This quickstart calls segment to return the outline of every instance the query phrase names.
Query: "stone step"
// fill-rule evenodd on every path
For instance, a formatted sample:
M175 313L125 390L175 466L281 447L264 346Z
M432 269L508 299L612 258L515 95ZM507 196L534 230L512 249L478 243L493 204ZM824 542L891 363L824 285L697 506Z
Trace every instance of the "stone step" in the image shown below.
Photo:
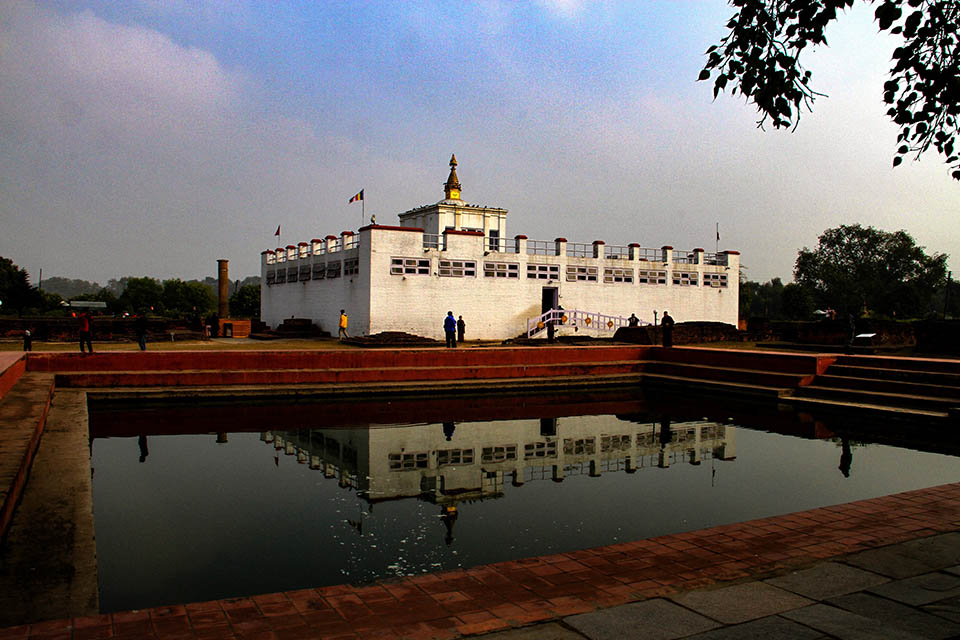
M832 375L833 368L831 367L827 375L817 376L815 385L833 388L843 388L904 395L945 398L952 398L960 407L960 386L952 386L912 381L857 377L842 375Z
M555 346L550 348L534 347L446 348L429 348L262 351L193 351L101 352L90 355L78 353L31 353L27 361L27 370L40 372L121 371L125 372L146 371L284 369L302 369L476 366L507 364L543 364L582 363L639 360L645 357L650 347L630 346Z
M866 405L896 408L909 408L946 414L951 407L956 407L960 403L957 399L917 395L872 391L862 389L834 388L815 385L797 388L791 395L796 398L813 398L836 401L856 405Z
M948 418L948 412L934 410L906 407L891 406L887 404L875 404L867 402L853 402L849 399L832 399L820 397L811 397L799 395L785 396L781 401L797 408L803 408L814 412L818 415L834 412L839 414L850 415L851 408L856 410L858 420L863 421L871 417L880 418L884 421L892 419L918 423L932 428L936 428L943 425ZM871 435L875 435L875 431L871 431ZM896 446L903 446L902 442Z
M714 396L751 398L758 399L762 398L775 400L789 393L791 389L765 385L723 381L656 373L644 372L641 378L641 387L646 388L656 388L680 391L687 397L697 393Z
M960 390L960 373L954 373L938 371L923 371L916 369L881 368L838 364L834 364L827 369L826 374L841 377L866 378L878 380L900 381L904 382L946 386L954 387Z
M649 361L644 368L644 372L648 374L661 374L705 381L720 381L768 387L783 388L794 387L811 383L815 377L813 373L797 373L727 367L675 362Z
M714 348L709 349L677 347L673 348L651 347L648 359L655 361L740 369L808 375L822 373L828 364L834 361L835 356L827 355L798 353L750 351Z
M54 389L54 376L50 374L27 374L22 375L0 400L0 539L7 528L26 482L44 427Z
M912 371L949 373L960 375L960 360L925 358L853 355L839 355L837 359L835 365L853 366L874 369L888 369Z
M63 387L123 387L255 385L259 384L282 385L373 383L415 381L450 381L537 377L593 377L637 373L642 371L645 363L637 360L603 362L576 362L545 364L503 364L499 365L349 368L259 369L210 371L206 370L101 371L81 371L55 374L57 385Z

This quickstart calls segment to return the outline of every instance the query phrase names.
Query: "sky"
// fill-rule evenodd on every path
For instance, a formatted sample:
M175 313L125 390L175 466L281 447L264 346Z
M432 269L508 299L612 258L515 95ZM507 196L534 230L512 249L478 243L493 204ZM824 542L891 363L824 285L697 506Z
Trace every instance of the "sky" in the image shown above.
M858 223L887 231L906 230L929 254L948 253L954 273L960 266L960 187L934 152L892 169L898 128L886 118L881 93L897 38L877 32L870 4L859 2L827 30L830 46L812 51L805 61L820 97L795 131L758 130L756 110L738 97L713 97L711 82L696 82L707 47L719 41L733 9L720 0L411 2L189 0L69 1L0 0L0 255L27 269L35 285L39 274L99 281L128 276L193 279L216 275L217 259L229 259L231 279L259 274L260 251L278 246L274 233L280 224L283 245L359 228L372 213L380 224L398 224L397 213L442 199L449 158L455 152L465 202L507 208L507 236L658 247L738 250L749 280L791 279L797 253L830 227ZM347 201L364 188L365 205Z

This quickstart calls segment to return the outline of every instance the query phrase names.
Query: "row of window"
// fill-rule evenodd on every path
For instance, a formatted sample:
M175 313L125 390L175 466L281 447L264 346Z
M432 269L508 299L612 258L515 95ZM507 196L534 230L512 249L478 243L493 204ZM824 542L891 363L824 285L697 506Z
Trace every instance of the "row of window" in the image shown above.
M639 270L635 272L633 268L622 268L604 267L602 273L602 282L607 283L618 283L631 284L635 281L641 284L666 285L667 281L667 271ZM430 275L431 271L430 259L424 258L392 257L391 262L391 275ZM437 274L441 277L475 277L478 271L476 261L466 260L446 260L440 259ZM490 278L520 279L520 264L512 262L501 262L483 261L483 277ZM600 282L601 273L596 266L567 265L565 272L566 282ZM526 265L526 279L553 280L560 280L560 265L530 263ZM673 285L680 286L698 286L698 272L671 271ZM727 274L712 273L703 275L704 286L727 287Z
M355 275L359 273L359 258L353 258L338 262L322 262L311 265L305 265L272 271L267 271L266 278L267 285L280 284L291 282L330 279L340 278L341 272L345 276Z
M389 468L396 471L428 468L429 455L425 452L389 453ZM481 463L498 463L517 459L517 444L505 444L481 447ZM558 440L547 440L524 444L524 460L556 458L558 454ZM567 455L594 455L597 449L597 438L593 437L562 439L562 452ZM470 449L442 449L437 451L438 466L474 464L474 449ZM630 450L633 439L629 434L600 436L600 449L602 453ZM639 446L651 444L658 442L659 432L637 434L635 443ZM683 441L689 438L689 434L678 432L671 437L675 441ZM710 435L717 437L725 435L722 430Z
M342 269L343 276L350 276L359 274L359 258L353 258L342 261L325 262L267 271L265 282L269 285L291 282L340 278ZM637 270L635 275L634 269L603 267L602 282L609 283L666 285L667 281L667 271ZM430 259L418 258L394 257L391 261L390 274L395 275L430 275L431 269ZM438 275L442 277L476 277L478 272L476 260L439 260ZM518 263L484 261L483 266L483 276L487 278L520 279L520 267ZM598 267L590 266L568 265L565 272L567 282L598 282L601 274ZM526 279L559 280L560 265L527 263ZM699 286L699 276L698 272L671 271L673 286ZM728 284L727 273L703 273L703 286L727 288Z

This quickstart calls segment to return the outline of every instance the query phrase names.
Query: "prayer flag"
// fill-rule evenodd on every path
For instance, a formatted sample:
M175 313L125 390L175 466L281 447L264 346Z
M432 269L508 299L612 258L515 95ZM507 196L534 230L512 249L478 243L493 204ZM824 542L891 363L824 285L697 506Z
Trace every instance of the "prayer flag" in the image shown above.
M364 199L364 190L362 189L358 193L351 198L350 199L348 203L352 203L356 201L363 201Z

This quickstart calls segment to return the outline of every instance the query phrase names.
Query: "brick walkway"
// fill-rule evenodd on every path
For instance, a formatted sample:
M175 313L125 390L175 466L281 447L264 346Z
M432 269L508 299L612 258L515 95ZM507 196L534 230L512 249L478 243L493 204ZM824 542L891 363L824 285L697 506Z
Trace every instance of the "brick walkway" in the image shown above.
M591 549L408 578L358 587L345 585L40 623L0 630L0 639L195 638L451 638L525 626L731 581L741 582L765 577L856 552L960 529L960 483L697 531Z

